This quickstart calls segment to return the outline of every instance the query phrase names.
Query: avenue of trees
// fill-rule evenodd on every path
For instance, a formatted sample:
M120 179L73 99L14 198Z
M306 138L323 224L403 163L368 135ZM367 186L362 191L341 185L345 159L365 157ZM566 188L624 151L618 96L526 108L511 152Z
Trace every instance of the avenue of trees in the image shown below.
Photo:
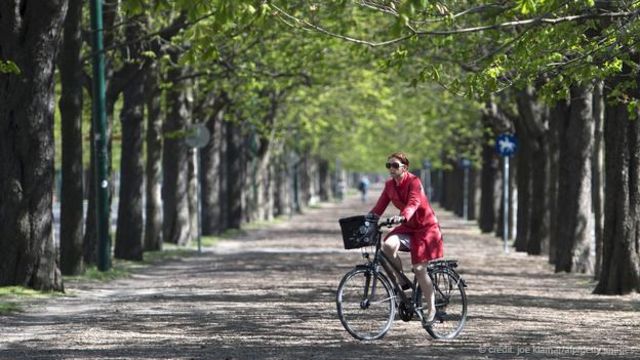
M501 236L501 167L493 143L497 133L516 133L521 144L512 168L516 230L513 249L547 257L557 271L592 273L597 281L596 294L623 294L640 290L640 186L640 130L638 126L640 2L528 0L502 1L335 1L149 1L104 1L105 43L109 137L110 173L119 175L117 222L113 233L115 258L140 260L144 251L161 249L163 243L188 244L197 236L197 183L201 186L202 232L207 235L297 211L315 201L331 199L344 172L378 172L387 154L398 149L406 151L417 171L427 159L433 165L434 197L445 207L461 213L461 158L474 163L473 214L482 230ZM21 285L41 289L62 290L62 274L78 274L97 261L94 182L83 175L92 172L95 141L91 127L91 51L88 6L81 0L30 1L11 0L0 3L0 249L0 285ZM204 123L212 139L200 152L200 175L196 178L196 155L183 141L191 124ZM61 224L59 245L53 238L52 206L56 166L61 172ZM60 125L60 136L54 138L55 123Z

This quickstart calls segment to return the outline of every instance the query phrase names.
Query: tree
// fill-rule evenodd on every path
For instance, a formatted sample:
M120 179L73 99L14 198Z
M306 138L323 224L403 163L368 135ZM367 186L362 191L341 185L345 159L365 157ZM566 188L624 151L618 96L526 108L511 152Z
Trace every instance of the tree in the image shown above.
M638 184L640 164L640 127L638 121L639 112L637 107L631 111L623 96L633 95L635 99L640 98L637 86L624 92L607 94L614 97L606 105L604 126L605 156L605 181L606 185L602 269L599 281L594 292L600 294L625 294L633 291L640 292L640 249L638 245L640 213L640 188ZM638 57L636 53L629 60L630 64L624 66L620 75L613 77L606 86L611 89L615 89L630 78L634 78L633 85L638 83L638 74L632 75L632 68L638 65Z
M62 34L63 24L68 4L67 0L41 1L26 1L17 0L0 2L0 59L14 63L17 71L0 74L0 159L0 246L3 250L0 255L0 285L20 285L43 290L63 290L63 285L59 267L59 250L53 240L52 215L52 197L54 170L53 117L54 91L54 63Z
M83 203L84 198L83 169L82 123L83 85L83 69L81 57L82 40L81 35L82 14L83 2L79 0L69 0L69 7L64 25L64 40L58 60L62 90L59 104L61 116L62 138L62 168L60 233L61 255L61 269L63 275L78 275L84 271L83 252L83 218L84 214Z
M593 263L590 257L591 247L590 248L592 218L591 213L591 168L590 164L593 140L593 134L592 97L593 85L588 83L581 86L573 86L571 90L570 115L566 129L560 143L561 145L559 158L560 168L558 189L557 208L558 214L562 214L563 221L557 223L556 234L556 271L592 273L593 269Z
M162 188L163 210L163 241L180 245L185 245L191 241L190 234L189 205L188 192L188 151L183 139L188 126L191 122L192 90L189 80L183 79L187 69L175 67L169 70L168 81L173 84L166 96L169 111L163 127L164 138L163 157L163 184ZM177 55L173 53L174 63Z
M160 105L160 96L158 66L157 62L153 62L148 68L145 78L145 98L147 113L147 129L146 138L147 160L145 169L146 183L146 187L145 228L144 251L162 250L162 208L161 189L162 173L161 169L162 151L162 121Z
M123 88L123 104L120 116L122 127L122 152L120 168L121 176L118 213L114 255L117 258L133 260L142 260L144 223L143 218L143 192L144 176L143 153L143 131L145 98L144 93L145 80L144 75L148 72L143 69L145 63L140 60L143 47L141 43L136 41L143 34L142 19L125 25L125 39L131 44L123 50L128 58L121 71L131 74L128 85Z

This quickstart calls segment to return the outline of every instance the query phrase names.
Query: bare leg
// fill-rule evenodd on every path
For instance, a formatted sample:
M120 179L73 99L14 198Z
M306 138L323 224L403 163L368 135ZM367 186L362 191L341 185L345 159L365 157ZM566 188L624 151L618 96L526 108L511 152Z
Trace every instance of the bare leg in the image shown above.
M422 290L424 300L423 305L423 309L428 310L424 314L424 320L427 322L432 322L434 318L436 313L435 304L435 296L432 282L430 278L427 273L427 262L415 264L413 268L414 268L415 275Z
M393 265L402 272L402 262L400 256L399 257L398 252L400 245L400 241L397 235L392 235L384 241L382 249L384 253L390 260ZM398 284L402 285L401 281L396 274L392 274L394 275Z

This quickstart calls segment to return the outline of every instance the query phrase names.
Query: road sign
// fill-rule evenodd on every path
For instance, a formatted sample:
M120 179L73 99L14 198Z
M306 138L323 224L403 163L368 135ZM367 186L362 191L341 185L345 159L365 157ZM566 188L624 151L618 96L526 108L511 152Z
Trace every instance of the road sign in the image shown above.
M504 157L508 157L513 156L517 152L518 146L518 141L515 136L510 134L505 133L499 135L496 140L496 150L499 155Z
M207 145L210 139L210 133L205 124L201 123L195 123L188 127L187 131L187 135L185 138L185 142L187 146L194 148L201 148Z

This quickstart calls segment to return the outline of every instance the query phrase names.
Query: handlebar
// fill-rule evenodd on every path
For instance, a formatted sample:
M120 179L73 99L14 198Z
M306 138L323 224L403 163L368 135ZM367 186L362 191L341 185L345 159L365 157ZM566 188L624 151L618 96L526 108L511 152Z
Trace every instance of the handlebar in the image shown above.
M390 217L380 221L378 224L378 228L387 227L391 227L394 225L398 225L406 222L406 219L403 218L401 221L394 220L394 217Z

